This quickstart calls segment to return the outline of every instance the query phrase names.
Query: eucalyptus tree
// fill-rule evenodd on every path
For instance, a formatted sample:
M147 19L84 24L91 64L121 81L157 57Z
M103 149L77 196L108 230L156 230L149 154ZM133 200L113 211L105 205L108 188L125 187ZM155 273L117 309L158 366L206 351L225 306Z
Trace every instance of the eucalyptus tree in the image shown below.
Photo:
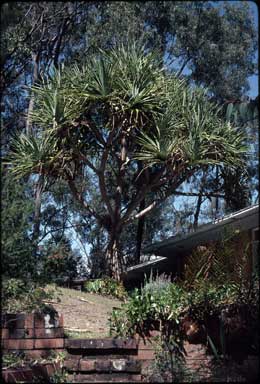
M13 173L18 177L30 174L46 177L57 181L61 179L66 181L73 196L87 216L95 218L104 231L107 240L106 253L106 273L119 280L124 268L120 240L123 228L147 214L174 193L178 187L202 169L206 169L213 164L234 168L243 166L247 148L244 144L245 138L241 131L219 118L219 109L207 99L203 90L198 88L189 88L184 81L165 71L161 61L155 53L147 53L144 48L134 44L126 47L120 46L107 52L102 50L96 56L90 57L82 67L75 66L53 72L52 76L43 80L42 84L31 87L35 94L35 108L31 115L32 121L40 128L38 137L33 137L22 134L13 143L10 158ZM98 204L92 202L88 192L88 183L96 185L100 195ZM140 203L145 200L145 205L140 212Z

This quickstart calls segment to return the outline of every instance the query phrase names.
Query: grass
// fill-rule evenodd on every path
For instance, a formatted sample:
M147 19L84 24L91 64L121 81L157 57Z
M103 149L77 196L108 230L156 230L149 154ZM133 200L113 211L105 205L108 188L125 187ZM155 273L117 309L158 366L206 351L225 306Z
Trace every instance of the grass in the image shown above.
M58 313L63 314L64 322L64 327L66 335L70 338L98 338L109 337L109 327L108 320L112 311L113 307L121 307L123 301L109 297L68 288L61 287L57 287L53 285L49 285L46 289L53 289L59 298L59 302L55 298L51 303Z

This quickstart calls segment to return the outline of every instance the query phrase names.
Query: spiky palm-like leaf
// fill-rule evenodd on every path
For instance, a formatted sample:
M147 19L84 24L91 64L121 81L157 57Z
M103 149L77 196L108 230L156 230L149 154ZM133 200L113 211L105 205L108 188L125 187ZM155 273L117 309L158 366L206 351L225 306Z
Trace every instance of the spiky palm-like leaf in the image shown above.
M53 156L60 156L60 162L67 153L89 156L89 147L85 142L93 142L94 133L91 140L91 131L94 124L106 139L109 130L117 129L116 140L123 130L127 133L129 148L137 150L133 159L143 160L145 168L158 164L165 165L169 171L171 165L174 170L177 163L187 167L192 167L219 164L234 167L243 166L243 158L246 151L243 134L228 123L224 123L220 118L218 109L206 99L205 92L198 89L193 90L187 87L184 82L163 72L155 54L145 54L142 47L121 47L109 52L100 52L96 58L90 58L82 68L74 67L64 70L55 70L50 78L33 87L36 98L36 104L31 117L33 122L45 132L42 136L45 140L51 132L55 148L59 148L59 152ZM18 167L22 157L24 140L20 147L16 146L20 153L20 160L15 163ZM78 122L87 118L92 121L82 128ZM37 168L32 161L31 165L33 172Z
M66 88L66 82L67 80L61 69L54 69L52 75L46 79L42 79L41 84L32 86L31 88L36 97L35 107L31 113L31 117L32 121L43 129L54 130L62 126L70 124L78 115L78 103L67 95Z
M55 162L58 157L59 157L60 153L55 146L55 141L53 137L49 135L41 138L37 138L33 136L28 136L23 133L13 140L12 145L12 149L9 154L8 158L6 162L7 163L12 165L12 172L16 178L22 177L28 175L32 173L38 173L40 174L47 173L50 168Z
M198 166L214 164L225 165L232 167L243 166L247 147L245 144L245 135L229 123L220 119L219 114L219 109L208 101L205 96L205 92L199 90L191 91L187 88L179 92L179 98L177 104L177 109L174 103L169 103L168 108L163 116L157 120L157 132L155 136L149 137L143 133L138 141L141 148L136 154L137 159L145 161L147 166L151 166L162 161L168 161L175 158L177 154L181 154L183 162L193 166Z

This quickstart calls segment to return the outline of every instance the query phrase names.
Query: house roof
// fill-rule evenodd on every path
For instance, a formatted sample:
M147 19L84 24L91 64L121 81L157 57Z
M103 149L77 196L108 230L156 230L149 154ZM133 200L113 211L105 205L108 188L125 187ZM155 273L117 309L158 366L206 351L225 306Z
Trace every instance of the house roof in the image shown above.
M152 253L160 256L169 257L174 254L174 250L180 253L185 253L197 245L211 241L219 240L223 235L223 231L227 228L234 230L238 229L242 231L248 230L259 226L259 205L254 205L238 211L234 213L227 215L222 218L201 226L194 232L186 234L174 236L162 241L152 244L144 249L144 253Z
M152 267L157 268L167 264L167 261L173 260L177 254L179 255L186 254L196 246L211 241L215 241L221 239L226 228L234 230L238 229L244 231L255 228L259 226L259 205L257 204L246 208L225 216L222 218L214 221L214 222L202 225L194 232L186 234L173 236L163 241L157 242L148 246L144 249L144 253L149 254L153 254L159 256L157 259L128 268L127 272L128 278L148 272Z

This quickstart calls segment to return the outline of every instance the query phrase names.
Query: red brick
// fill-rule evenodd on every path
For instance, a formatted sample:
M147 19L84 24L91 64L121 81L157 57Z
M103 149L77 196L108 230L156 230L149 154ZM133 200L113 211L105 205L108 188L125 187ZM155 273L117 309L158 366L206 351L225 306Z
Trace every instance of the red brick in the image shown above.
M34 314L26 314L25 319L25 323L24 323L25 328L32 329L30 328L34 328Z
M138 350L138 356L137 358L141 360L152 359L154 359L155 355L154 351L152 350Z
M50 349L35 349L31 350L24 351L24 352L26 355L27 356L34 359L43 358L49 357L52 353L52 350ZM55 349L55 352L64 352L64 349Z
M44 314L39 313L35 313L34 316L34 328L45 328L45 325Z
M78 370L87 371L94 371L95 369L95 360L89 360L91 359L85 360L86 359L81 359L79 364L79 368L81 368Z
M50 350L36 349L32 349L34 350L29 350L25 352L26 356L27 356L33 359L44 358L45 358L51 355L52 353L52 351Z
M44 381L48 381L48 377L47 372L45 365L39 364L37 364L32 366L33 375L35 379L38 378L42 379L41 380L41 383L44 379Z
M141 382L141 375L137 374L117 373L112 374L104 373L105 374L98 373L88 374L84 374L68 375L68 380L69 382L78 383L89 383L96 382L105 383L112 382L119 383L124 382L128 383L137 382Z
M63 327L64 325L64 323L63 314L59 314L59 320L58 318L59 323L59 327Z
M100 372L108 372L112 371L112 364L110 360L99 360L101 361L96 360L95 363L95 371Z
M38 349L44 349L51 348L49 349L63 348L64 346L64 339L62 338L58 338L56 339L35 339L35 348Z
M80 360L78 359L82 358L82 354L81 353L77 354L79 353L74 354L67 352L66 354L66 358L69 359L76 359Z
M48 377L53 376L54 373L61 370L61 364L59 362L55 362L53 363L46 363L45 366Z
M28 383L33 382L33 373L31 369L29 368L19 368L15 369L9 369L5 371L2 372L2 375L4 382L11 383L22 382L26 382Z
M64 329L62 328L35 328L35 338L60 338L64 337Z
M153 344L151 340L147 340L143 341L140 341L138 344L138 350L154 350L156 344L154 342Z
M9 340L4 340L4 349L13 349L17 350L22 349L33 349L34 345L34 340L30 339L7 339Z
M60 364L50 363L47 363L43 364L39 364L32 366L32 370L35 377L37 378L37 377L46 379L46 382L49 382L49 377L53 375L56 372L61 370Z
M2 316L2 326L8 328L24 328L25 323L25 319L26 315L22 313L20 314L6 314Z
M6 328L2 328L1 331L1 338L4 339L8 339L9 337L9 330Z
M49 321L52 326L49 328L53 328L62 327L63 325L63 315L59 315L58 313L51 313L47 314L39 313L35 313L34 316L34 327L37 328L46 328L45 323L45 319L48 314L50 317Z
M66 347L70 349L114 349L112 350L119 349L135 349L137 348L137 344L135 339L127 338L129 339L119 338L104 338L102 339L67 339L66 342Z
M72 371L78 371L79 369L79 359L66 359L64 362L64 367L69 370Z
M26 329L27 328L21 328L23 329L16 328L18 329L9 329L9 338L12 339L27 339L34 338L34 329L30 328Z

